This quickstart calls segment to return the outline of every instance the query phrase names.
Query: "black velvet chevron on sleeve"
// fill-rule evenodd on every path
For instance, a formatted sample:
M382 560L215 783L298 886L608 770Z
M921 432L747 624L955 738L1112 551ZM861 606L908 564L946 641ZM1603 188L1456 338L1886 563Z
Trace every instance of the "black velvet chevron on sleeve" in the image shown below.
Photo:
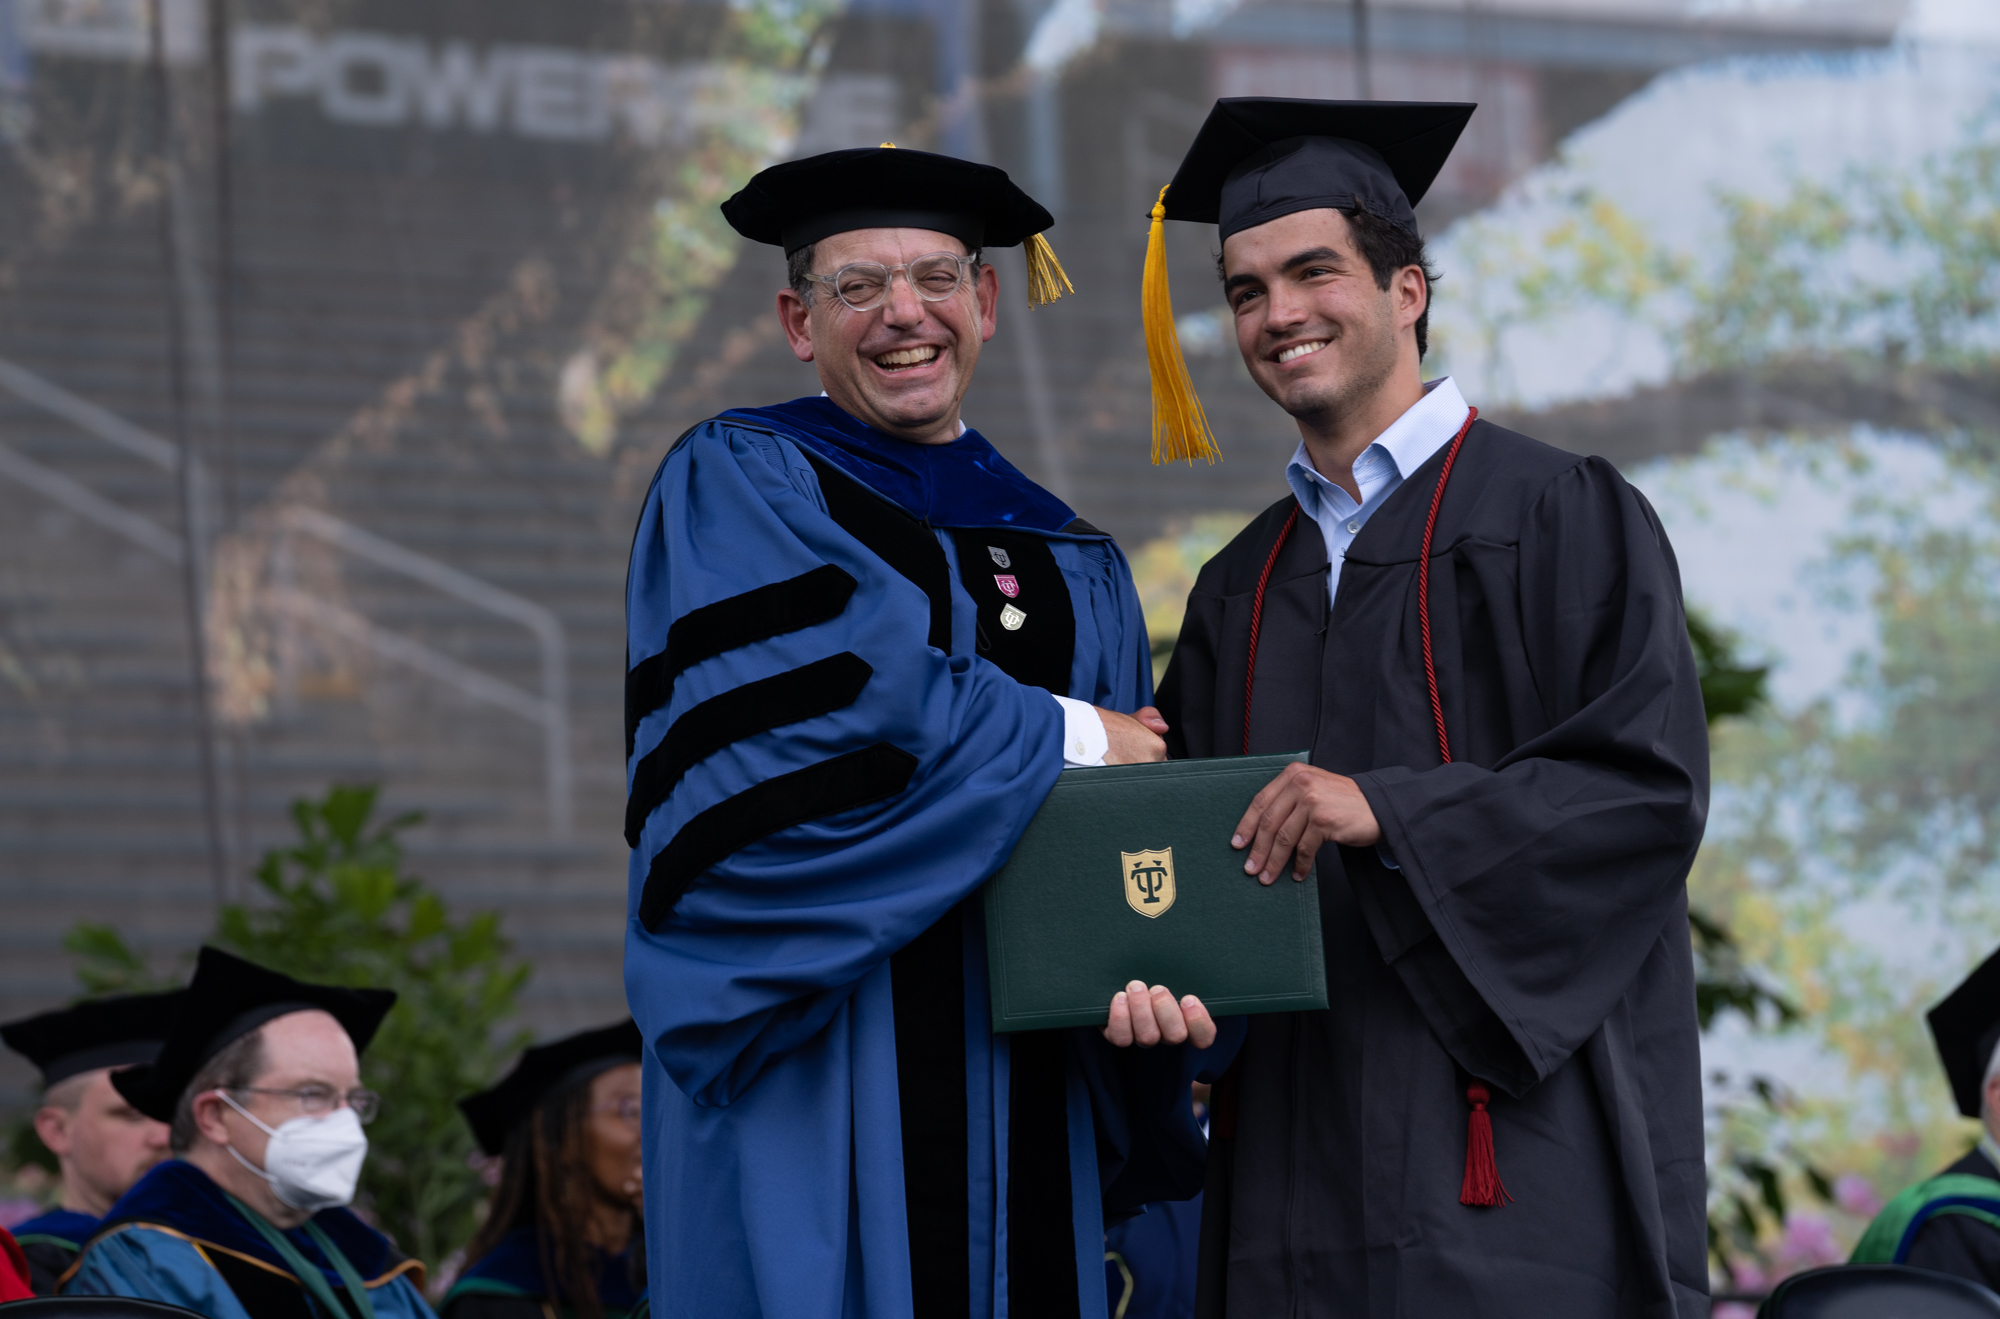
M932 648L950 652L952 611L949 564L933 529L817 455L804 452L817 475L830 517L842 528L925 593L930 603L928 643Z
M633 754L637 727L646 717L667 705L676 677L694 664L738 648L824 622L841 615L857 586L856 580L838 566L826 564L795 577L766 585L692 610L671 624L665 649L635 665L627 674L625 689L625 720L627 759Z
M690 819L652 860L641 896L639 916L646 928L656 930L698 876L740 849L787 828L836 813L882 801L903 791L917 768L917 757L886 742L879 743L767 780L722 801Z
M625 819L625 836L628 846L637 847L646 820L668 797L689 769L727 746L760 733L845 708L858 698L874 670L852 651L842 653L726 691L687 710L671 724L661 742L636 766Z

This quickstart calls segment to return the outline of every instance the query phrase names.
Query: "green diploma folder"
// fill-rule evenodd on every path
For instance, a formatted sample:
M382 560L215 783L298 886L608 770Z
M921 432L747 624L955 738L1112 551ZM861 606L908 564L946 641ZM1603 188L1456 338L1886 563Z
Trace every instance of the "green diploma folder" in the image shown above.
M1231 848L1230 837L1251 800L1285 765L1308 758L1302 753L1065 770L1004 866L985 886L985 916L990 968L993 1029L998 1032L1105 1024L1111 997L1135 978L1199 997L1214 1016L1326 1008L1327 998L1316 877L1297 883L1287 874L1268 888L1243 871L1245 853Z

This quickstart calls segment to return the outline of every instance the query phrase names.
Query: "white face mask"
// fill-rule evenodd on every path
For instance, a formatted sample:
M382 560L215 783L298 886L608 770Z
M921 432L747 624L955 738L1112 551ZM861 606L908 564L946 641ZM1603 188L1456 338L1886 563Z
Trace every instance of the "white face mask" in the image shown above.
M345 1105L323 1118L303 1116L286 1121L274 1130L250 1113L225 1092L217 1091L224 1101L270 1136L261 1170L231 1146L226 1147L242 1166L264 1178L280 1201L293 1208L311 1213L351 1203L369 1144L354 1109Z

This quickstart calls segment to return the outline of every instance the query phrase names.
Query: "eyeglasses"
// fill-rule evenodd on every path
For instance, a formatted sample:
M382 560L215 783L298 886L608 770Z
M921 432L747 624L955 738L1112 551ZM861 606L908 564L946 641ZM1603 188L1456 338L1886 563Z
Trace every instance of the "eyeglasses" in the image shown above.
M635 1096L626 1096L614 1101L593 1105L590 1111L593 1113L602 1112L614 1113L619 1119L628 1125L637 1128L641 1123L641 1100Z
M831 275L807 274L808 280L829 285L844 304L854 311L865 312L877 308L887 299L893 277L900 271L919 297L926 302L940 302L949 299L964 287L968 271L980 264L977 257L939 252L922 256L906 264L890 267L871 262L852 263L842 267Z
M352 1109L361 1123L370 1124L379 1111L381 1098L377 1092L364 1088L357 1088L343 1093L329 1086L313 1084L291 1089L248 1087L229 1087L239 1093L261 1094L288 1097L297 1101L302 1112L308 1116L322 1116L344 1106Z

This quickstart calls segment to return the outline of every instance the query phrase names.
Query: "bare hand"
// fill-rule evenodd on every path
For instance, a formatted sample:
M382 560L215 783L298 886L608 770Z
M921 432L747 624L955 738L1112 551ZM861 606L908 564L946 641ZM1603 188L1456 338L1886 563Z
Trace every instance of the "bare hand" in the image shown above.
M1234 849L1250 848L1244 869L1267 886L1274 882L1289 853L1295 880L1302 880L1311 872L1317 850L1326 842L1358 847L1375 846L1381 841L1382 831L1366 799L1353 779L1293 762L1253 799L1230 842Z
M1147 706L1129 716L1095 706L1105 729L1109 745L1103 762L1108 765L1157 762L1166 760L1166 750L1163 735L1169 728L1155 707Z
M1155 985L1149 990L1142 981L1135 980L1111 999L1108 1025L1103 1029L1106 1040L1116 1047L1150 1048L1164 1041L1169 1044L1191 1042L1196 1049L1204 1049L1215 1043L1217 1027L1200 1000L1192 995L1176 1000L1167 987Z

